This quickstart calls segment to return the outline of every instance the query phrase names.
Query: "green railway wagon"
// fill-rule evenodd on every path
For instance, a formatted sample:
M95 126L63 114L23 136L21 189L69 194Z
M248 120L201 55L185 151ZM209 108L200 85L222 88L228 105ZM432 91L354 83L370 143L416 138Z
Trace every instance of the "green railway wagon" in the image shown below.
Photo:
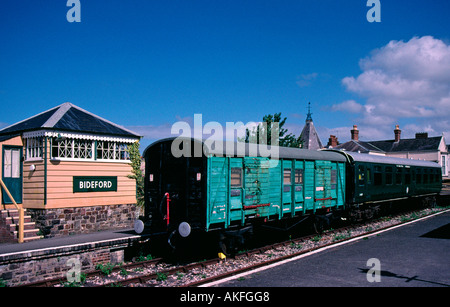
M148 147L145 152L146 170L145 174L146 210L142 223L154 233L166 232L175 235L187 236L193 231L239 231L256 223L268 223L279 220L296 218L337 209L344 209L346 194L345 157L338 153L272 146L269 151L271 155L267 156L267 146L226 142L224 147L208 146L203 142L190 139L179 139L171 138L156 142Z

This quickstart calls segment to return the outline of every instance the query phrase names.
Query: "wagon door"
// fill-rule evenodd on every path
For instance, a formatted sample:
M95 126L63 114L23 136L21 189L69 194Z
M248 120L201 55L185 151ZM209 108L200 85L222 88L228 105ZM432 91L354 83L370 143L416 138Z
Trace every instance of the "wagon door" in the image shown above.
M283 162L282 160L283 180L282 201L282 212L283 214L291 212L292 208L292 188L293 182L292 173L292 161L288 160L288 161L284 160Z
M294 178L293 199L294 197L294 208L293 212L299 212L303 211L303 205L304 199L303 195L304 193L303 189L304 179L304 162L302 161L295 161Z
M229 190L230 198L230 221L238 220L242 220L242 207L244 194L243 187L243 166L242 159L238 158L234 158L230 160L230 192Z
M320 208L330 207L332 203L333 196L332 196L331 173L331 166L328 161L316 161L315 180L315 209Z
M265 211L269 205L269 162L268 158L263 158L249 157L244 159L245 169L245 195L244 206L245 214L262 213L261 211ZM258 209L254 212L251 210Z

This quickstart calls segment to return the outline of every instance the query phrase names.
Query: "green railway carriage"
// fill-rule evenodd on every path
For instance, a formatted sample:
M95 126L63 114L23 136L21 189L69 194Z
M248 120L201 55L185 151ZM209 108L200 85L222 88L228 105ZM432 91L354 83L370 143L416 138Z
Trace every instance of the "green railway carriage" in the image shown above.
M261 154L263 147L256 145L227 142L223 148L211 148L202 142L190 139L184 139L173 147L175 137L156 142L149 146L144 153L146 164L145 180L146 202L146 212L139 228L143 229L145 225L153 233L167 233L188 236L192 230L211 231L215 230L228 231L239 230L254 224L296 218L306 215L338 209L344 209L346 196L345 157L339 153L270 146L271 157Z
M419 197L423 198L436 196L440 191L442 186L441 177L441 167L436 163L428 161L398 158L365 154L350 152L341 152L348 158L347 171L347 204L367 204Z

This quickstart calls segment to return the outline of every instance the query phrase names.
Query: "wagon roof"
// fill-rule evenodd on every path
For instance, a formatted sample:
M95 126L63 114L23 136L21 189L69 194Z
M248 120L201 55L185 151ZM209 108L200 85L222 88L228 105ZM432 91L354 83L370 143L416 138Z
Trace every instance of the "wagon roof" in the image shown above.
M386 164L405 165L415 166L430 167L440 168L441 167L438 163L430 161L411 159L400 158L387 156L369 154L365 153L348 152L346 151L330 150L337 153L341 153L343 155L348 156L351 161L360 162L365 162Z
M325 160L330 161L345 162L346 158L341 154L334 152L310 150L297 148L261 145L238 142L223 142L223 147L217 144L221 142L216 142L187 138L178 138L184 141L194 141L201 142L204 150L203 152L206 156L241 157L247 156L266 157L270 156L271 158L286 159L313 160ZM165 142L171 142L176 139L176 137L168 138L157 141L148 146L144 152L144 157L147 151L152 147Z

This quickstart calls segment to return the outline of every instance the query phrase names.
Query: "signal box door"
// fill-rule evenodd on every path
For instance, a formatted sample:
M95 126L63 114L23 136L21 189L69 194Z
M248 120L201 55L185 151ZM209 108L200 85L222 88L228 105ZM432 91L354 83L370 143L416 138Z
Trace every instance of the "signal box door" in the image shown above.
M23 183L23 175L22 158L22 147L16 146L10 146L4 145L2 151L2 179L12 196L17 203L22 203ZM4 189L2 189L2 204L12 204L13 202L9 197Z

